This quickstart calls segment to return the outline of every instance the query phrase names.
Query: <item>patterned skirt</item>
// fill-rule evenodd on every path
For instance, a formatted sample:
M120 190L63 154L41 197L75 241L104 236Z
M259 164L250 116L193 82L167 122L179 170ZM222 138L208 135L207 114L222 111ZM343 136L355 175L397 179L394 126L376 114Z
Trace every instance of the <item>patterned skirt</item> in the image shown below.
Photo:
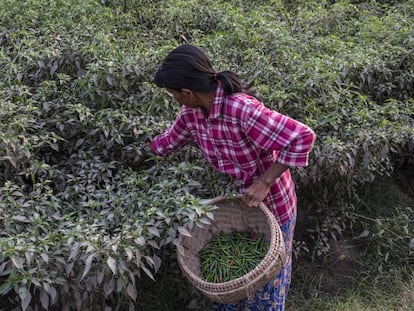
M292 252L293 238L296 221L296 215L294 215L288 222L281 226L281 228L286 248L287 259L285 265L275 279L265 285L262 291L257 291L251 299L247 299L247 298L236 304L214 304L214 310L219 311L283 311L285 307L285 303L290 285L291 280L292 262Z

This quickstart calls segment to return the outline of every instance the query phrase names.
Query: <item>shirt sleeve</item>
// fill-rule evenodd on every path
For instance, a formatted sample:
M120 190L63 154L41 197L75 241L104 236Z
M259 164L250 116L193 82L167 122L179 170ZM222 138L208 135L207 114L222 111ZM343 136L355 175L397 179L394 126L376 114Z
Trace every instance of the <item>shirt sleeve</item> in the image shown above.
M256 103L252 108L248 110L244 123L246 134L258 148L265 150L270 150L279 151L277 161L288 166L295 167L299 167L308 165L309 155L317 135L307 126L300 122L280 113L269 109L260 103Z
M152 151L156 154L160 156L165 156L173 152L178 150L189 142L192 138L191 133L185 124L189 124L186 120L186 115L184 109L181 109L174 122L166 131L155 137L152 141L150 145Z

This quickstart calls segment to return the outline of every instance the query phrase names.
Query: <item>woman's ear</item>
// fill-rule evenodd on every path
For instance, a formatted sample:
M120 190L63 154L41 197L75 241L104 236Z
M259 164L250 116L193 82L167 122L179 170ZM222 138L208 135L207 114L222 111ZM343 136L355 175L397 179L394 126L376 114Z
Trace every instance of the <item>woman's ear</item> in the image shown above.
M187 103L196 104L198 100L198 97L196 92L192 90L183 88L185 89L181 89L181 95L182 97Z
M194 91L193 91L189 89L184 88L180 90L182 94L188 97L193 97L195 95Z

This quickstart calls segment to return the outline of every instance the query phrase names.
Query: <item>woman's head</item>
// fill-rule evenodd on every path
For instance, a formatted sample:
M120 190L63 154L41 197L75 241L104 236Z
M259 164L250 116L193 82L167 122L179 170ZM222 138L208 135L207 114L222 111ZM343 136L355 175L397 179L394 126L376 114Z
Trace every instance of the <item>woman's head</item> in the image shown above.
M244 89L238 75L230 71L216 72L212 66L211 62L206 54L198 47L188 44L184 44L176 48L169 53L163 61L155 75L153 82L158 86L179 91L183 89L187 89L199 92L210 92L216 90L219 80L221 83L225 94L231 94L244 91Z
M154 78L154 83L158 86L176 90L187 89L202 92L209 92L216 89L217 85L216 74L207 55L200 49L194 46L187 44L178 47L171 51L164 60L158 70Z

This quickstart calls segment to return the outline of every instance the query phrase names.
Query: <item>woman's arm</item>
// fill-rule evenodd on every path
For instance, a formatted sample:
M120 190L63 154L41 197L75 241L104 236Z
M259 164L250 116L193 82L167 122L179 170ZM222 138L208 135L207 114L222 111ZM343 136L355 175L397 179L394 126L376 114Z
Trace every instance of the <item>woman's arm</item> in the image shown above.
M247 188L243 197L241 198L245 201L248 206L254 207L258 207L260 204L267 196L270 190L270 188L274 181L284 173L289 167L286 165L276 162L269 167L261 177L254 182L251 186Z
M185 109L181 109L174 122L167 130L154 138L151 143L150 146L151 151L157 155L161 156L165 156L173 152L178 150L189 142L192 138L191 132L187 129L188 120L186 120L186 113Z
M244 127L246 134L250 139L252 143L262 150L271 150L278 151L274 164L269 167L262 176L246 189L244 197L246 202L249 206L258 206L267 196L274 181L279 177L290 167L300 167L308 164L310 150L311 150L315 141L316 137L315 133L307 126L296 120L272 110L268 109L259 102L255 102L256 107L244 116Z

